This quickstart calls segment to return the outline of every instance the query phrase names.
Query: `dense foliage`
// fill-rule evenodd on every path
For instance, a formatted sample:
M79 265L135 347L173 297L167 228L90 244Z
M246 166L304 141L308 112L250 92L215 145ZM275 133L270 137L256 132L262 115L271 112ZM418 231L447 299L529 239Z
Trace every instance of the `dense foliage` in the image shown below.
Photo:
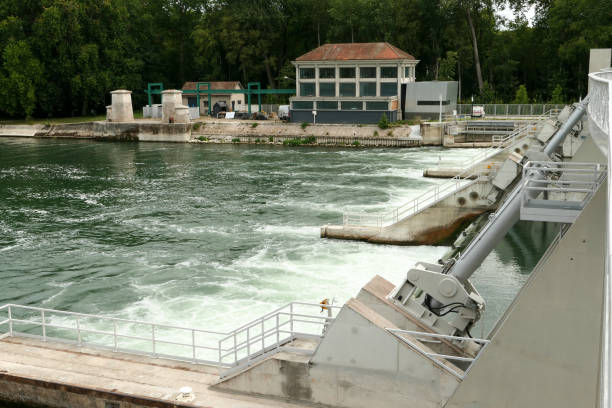
M291 60L325 42L362 42L387 41L412 54L421 61L417 68L417 80L452 79L461 80L461 97L468 99L473 95L482 102L567 101L576 99L586 93L589 48L612 46L612 0L1 0L0 5L0 116L59 116L99 113L110 100L109 90L121 88L133 90L135 106L145 103L144 90L147 82L163 82L166 88L180 87L185 80L221 80L260 81L266 87L293 87L295 83L283 77L294 77ZM518 12L516 21L503 21L495 9L508 2ZM531 27L519 12L530 5L536 5L536 19Z

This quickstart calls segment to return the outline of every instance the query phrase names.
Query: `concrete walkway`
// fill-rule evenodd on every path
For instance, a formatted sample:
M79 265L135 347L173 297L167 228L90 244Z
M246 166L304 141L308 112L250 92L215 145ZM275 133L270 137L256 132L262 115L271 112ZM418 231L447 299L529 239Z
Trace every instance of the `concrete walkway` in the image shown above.
M279 401L213 391L208 387L219 380L218 370L214 367L84 348L15 337L0 341L0 402L4 399L55 407L98 407L103 406L130 407L227 407L237 408L294 407L300 406ZM189 402L177 401L180 387L191 387L196 398Z

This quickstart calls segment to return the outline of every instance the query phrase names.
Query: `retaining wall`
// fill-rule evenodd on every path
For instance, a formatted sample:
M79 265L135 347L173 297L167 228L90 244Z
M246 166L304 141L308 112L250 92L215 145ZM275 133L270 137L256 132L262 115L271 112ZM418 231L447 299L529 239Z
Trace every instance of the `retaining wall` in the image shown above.
M118 140L141 141L188 142L191 138L191 124L165 124L153 122L141 122L119 123L98 121L72 124L46 125L10 125L0 126L0 136L36 137L41 138L72 138Z

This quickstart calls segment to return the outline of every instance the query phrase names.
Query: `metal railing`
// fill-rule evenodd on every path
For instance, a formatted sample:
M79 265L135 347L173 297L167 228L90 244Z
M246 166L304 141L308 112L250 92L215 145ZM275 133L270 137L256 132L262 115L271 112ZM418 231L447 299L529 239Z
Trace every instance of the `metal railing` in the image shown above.
M492 135L491 147L483 150L474 156L457 165L457 167L465 168L469 168L474 165L485 160L514 146L519 141L536 134L540 131L544 123L540 120L525 124L509 134L497 135Z
M473 106L484 106L485 115L491 116L502 117L531 116L537 116L556 115L566 106L562 104L483 104L475 103L473 104L457 104L457 115L471 115Z
M292 302L230 332L221 332L135 320L109 317L12 304L0 306L0 339L16 336L48 340L122 352L216 366L228 369L239 369L258 359L280 350L283 345L297 338L320 338L334 319L339 306Z
M602 314L601 353L600 364L599 407L612 407L612 266L612 213L610 207L612 203L612 188L611 175L608 173L607 210L607 228L606 263L604 281L604 298ZM612 116L612 69L605 69L600 71L589 74L589 103L588 107L589 121L592 125L590 130L594 140L602 152L607 153L608 165L608 172L612 167L612 128L611 124Z
M414 350L429 359L442 369L463 380L469 371L471 365L480 355L491 341L489 340L476 338L455 336L424 332L403 330L399 329L386 328L386 330L402 341L410 346ZM430 352L423 348L421 344L417 343L410 338L402 335L408 335L418 341L445 340L449 340L455 342L472 342L482 345L474 357L464 357ZM470 364L466 370L458 370L455 365L449 364L453 361L461 362Z
M522 220L573 223L580 213L588 203L606 177L607 171L607 166L597 163L557 162L532 161L525 164L523 168L521 195L521 204L520 215ZM536 178L530 176L536 173L540 176Z
M527 123L520 127L510 134L505 135L493 136L493 145L467 160L457 165L465 170L445 184L438 185L404 204L388 212L381 214L375 214L344 212L343 217L343 226L357 226L381 228L399 221L401 219L421 211L472 183L484 180L501 165L495 162L485 163L491 157L513 147L518 142L539 132L543 125L543 118L539 120Z
M448 197L471 184L489 180L492 174L500 167L501 163L497 162L491 162L489 163L484 163L480 166L472 166L467 170L456 176L444 184L438 185L400 206L388 212L381 214L374 214L345 212L343 215L343 225L348 226L348 225L381 228L388 225L392 225L402 219L422 211L428 208L432 205Z
M338 306L292 302L244 325L230 332L219 340L219 363L224 365L242 367L250 365L264 357L271 351L279 350L282 345L290 342L297 338L309 338L320 339L326 331L329 324L335 320L337 310L342 308ZM315 307L319 313L314 315L310 310Z

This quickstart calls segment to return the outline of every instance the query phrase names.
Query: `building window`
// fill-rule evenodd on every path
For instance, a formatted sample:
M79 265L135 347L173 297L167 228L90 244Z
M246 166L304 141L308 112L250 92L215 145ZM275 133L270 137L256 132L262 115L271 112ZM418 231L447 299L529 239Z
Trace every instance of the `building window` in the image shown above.
M422 106L427 106L440 105L440 101L439 100L437 101L417 101L417 105ZM449 99L444 101L442 101L442 105L449 105L450 103Z
M340 78L355 78L355 72L356 74L355 68L351 67L351 68L346 67L342 67L339 69L340 73Z
M363 78L376 78L376 67L360 67L360 77Z
M354 83L340 83L339 88L341 98L342 97L355 97L356 95L356 84Z
M381 78L397 78L397 67L381 67Z
M336 95L335 86L335 82L331 82L333 83L319 83L319 96L324 97L335 97Z
M322 110L338 110L338 102L336 101L318 101L317 104L317 109Z
M296 110L312 110L313 108L313 102L311 101L293 101L293 109Z
M341 104L341 110L362 110L363 106L362 102L360 101L342 101Z
M387 111L388 109L388 102L366 102L366 110L371 111Z
M326 67L324 68L319 68L319 78L326 79L335 79L336 75L336 71L335 68L331 67Z
M243 101L239 100L237 102L238 105L242 104L242 102Z
M313 68L300 68L300 79L314 79L315 77L315 69Z
M377 95L376 90L376 82L360 82L360 96L375 96Z
M300 82L300 96L316 96L316 92L315 83L308 83Z
M381 83L381 96L396 96L397 94L397 83L393 82L391 83Z

